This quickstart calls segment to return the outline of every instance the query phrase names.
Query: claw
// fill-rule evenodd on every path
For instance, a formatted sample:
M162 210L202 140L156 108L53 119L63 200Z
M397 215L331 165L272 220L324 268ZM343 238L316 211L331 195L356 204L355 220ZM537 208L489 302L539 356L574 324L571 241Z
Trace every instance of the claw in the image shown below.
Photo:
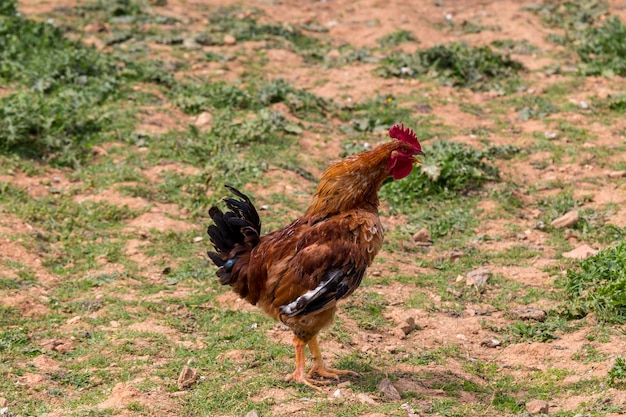
M341 378L338 376L343 375L354 376L356 377L361 376L357 373L349 370L341 370L332 368L328 368L318 362L313 365L313 366L308 373L309 378L315 374L319 375L320 377L336 379L337 381Z
M287 375L285 379L287 381L291 381L302 384L311 388L321 393L322 389L318 385L329 385L331 381L319 381L310 379L309 376L302 374L297 371L292 374Z

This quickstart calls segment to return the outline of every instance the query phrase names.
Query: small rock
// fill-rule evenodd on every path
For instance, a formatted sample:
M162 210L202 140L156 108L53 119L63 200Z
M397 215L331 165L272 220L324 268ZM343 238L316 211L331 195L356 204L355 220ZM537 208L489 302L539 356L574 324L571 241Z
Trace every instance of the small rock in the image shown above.
M201 48L201 45L197 42L195 38L191 37L183 39L183 47L188 50L197 50Z
M413 317L407 317L403 323L401 324L394 330L394 334L400 338L401 339L403 339L414 330L417 326Z
M66 324L71 325L72 325L80 321L81 320L81 316L74 316L66 321Z
M589 109L590 106L589 105L586 101L582 100L578 102L579 108L580 108L584 110Z
M389 378L384 378L386 379L381 380L377 387L388 399L393 400L400 400L401 397L398 391L393 384Z
M532 414L547 414L549 410L549 406L548 402L541 400L534 400L526 404L526 411L527 411Z
M542 322L546 320L547 314L545 311L537 309L531 308L525 308L521 307L516 309L513 313L519 318L525 320L530 319Z
M0 407L2 407L3 408L8 406L8 400L5 398L0 397Z
M194 39L195 42L200 45L205 46L211 46L219 44L219 40L209 34L198 34Z
M0 408L0 417L10 417L13 415L10 412L8 407L2 407L4 408Z
M465 255L465 253L461 251L451 251L449 255L450 260L454 260L459 258Z
M406 411L407 415L407 417L420 417L420 416L416 410L409 404L407 403L403 403L400 408Z
M544 137L547 139L556 139L558 135L554 132L547 131L545 132L544 133Z
M356 397L358 400L365 404L368 404L375 405L376 403L371 397L363 393L359 393Z
M372 346L368 344L364 344L361 348L361 352L366 354L367 353L371 350L372 350Z
M344 396L344 395L341 389L334 390L333 397L338 398L343 398Z
M246 417L259 417L258 411L255 409L252 410L246 414Z
M96 23L94 24L90 24L85 26L83 29L85 33L105 33L109 31L109 25L105 23Z
M53 350L59 353L64 354L73 351L75 348L69 343L62 343L55 345L53 348Z
M95 154L93 155L96 156L105 156L109 154L103 147L99 146L92 146L91 149L91 153Z
M492 272L488 269L484 268L480 268L472 271L467 274L466 279L466 285L469 286L473 285L479 288L484 286L492 275Z
M196 127L202 127L211 124L212 122L213 117L211 113L205 112L203 112L199 114L194 123Z
M481 346L491 348L495 348L501 345L501 342L496 339L489 339L480 343Z
M193 238L193 243L197 243L202 242L204 238L202 236L198 236Z
M564 215L552 221L551 225L556 228L560 228L569 227L575 225L579 219L579 215L578 210L572 210Z
M235 45L236 43L236 38L233 36L228 34L226 35L225 35L223 39L223 43L226 45Z
M425 243L431 245L432 243L431 234L428 229L424 228L423 228L418 231L412 236L414 242L419 243Z
M326 55L327 58L332 59L336 59L340 58L341 55L339 50L335 49L331 49Z
M563 258L580 259L585 259L598 253L599 251L585 244L576 248L571 251L562 254Z
M179 390L187 389L188 388L195 383L198 377L197 375L197 371L189 366L185 365L182 370L180 374L177 382Z
M449 286L446 290L446 292L450 294L456 298L458 298L462 297L463 293L462 292L450 287Z
M613 171L608 173L608 177L612 179L621 178L626 177L626 171Z

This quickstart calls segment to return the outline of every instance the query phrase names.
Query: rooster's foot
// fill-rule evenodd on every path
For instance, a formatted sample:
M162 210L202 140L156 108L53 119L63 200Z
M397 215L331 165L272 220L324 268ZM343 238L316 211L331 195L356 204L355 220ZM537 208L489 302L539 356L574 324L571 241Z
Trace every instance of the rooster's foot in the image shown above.
M291 381L302 384L311 388L317 391L322 391L318 385L327 385L331 383L328 381L322 381L314 380L310 378L302 373L297 371L292 374L287 375L285 379L287 381Z
M360 376L358 373L348 370L342 370L330 368L325 367L323 364L315 363L312 367L308 373L309 378L310 377L315 374L319 375L320 377L329 378L340 380L339 375Z

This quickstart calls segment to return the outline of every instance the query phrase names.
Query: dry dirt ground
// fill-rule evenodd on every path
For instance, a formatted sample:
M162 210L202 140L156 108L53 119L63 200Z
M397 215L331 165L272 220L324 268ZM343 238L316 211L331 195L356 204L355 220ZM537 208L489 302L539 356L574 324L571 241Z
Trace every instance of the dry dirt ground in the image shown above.
M596 362L577 359L589 345L597 326L592 316L584 320L578 330L562 334L552 343L526 342L486 347L497 335L484 325L485 313L495 327L511 322L504 312L478 301L453 315L438 294L411 284L385 281L386 274L415 276L425 272L418 258L434 259L458 256L450 249L423 251L411 247L406 250L385 250L369 272L367 292L380 294L387 302L381 313L389 325L365 330L344 312L338 315L344 329L352 335L350 344L327 332L321 342L327 362L355 352L363 357L380 355L393 360L388 363L373 362L382 375L392 374L404 400L381 412L354 411L355 415L449 415L432 409L432 403L449 398L442 386L452 378L481 386L486 382L465 366L473 361L493 366L518 382L543 376L550 385L550 371L568 370L556 384L572 384L606 376L616 356L626 353L626 337L615 328L605 343L592 343L604 360ZM166 5L153 7L160 14L175 17L184 24L180 31L191 31L204 25L207 9L231 5L262 8L264 21L291 24L316 23L328 28L326 35L333 44L374 47L381 36L403 29L413 32L420 43L399 46L407 51L465 39L470 45L483 45L500 38L529 41L542 52L537 55L512 55L529 69L527 76L536 92L567 79L567 75L549 74L540 70L557 62L560 47L545 40L549 32L534 14L519 11L526 1L481 1L277 0L241 1L209 0L168 0ZM548 169L539 170L532 160L543 161L551 155L537 153L518 163L498 162L503 178L522 186L537 185L538 192L526 198L523 217L500 217L498 202L487 198L479 205L485 219L475 230L476 236L498 236L474 242L478 250L497 253L521 243L543 247L536 257L520 265L492 266L492 273L517 282L524 288L536 288L549 294L562 265L561 253L551 247L549 233L533 227L539 215L531 204L555 192L548 185L557 182L576 185L576 195L589 196L586 207L599 208L614 204L608 222L626 228L626 185L609 166L626 161L623 154L610 155L606 161L570 162L566 159ZM517 111L502 116L518 129L514 132L496 125L493 119L460 111L454 99L446 105L446 96L479 106L487 106L494 98L493 94L441 86L417 80L387 79L375 75L376 64L357 63L336 68L313 67L296 54L283 49L266 49L264 70L268 78L282 78L295 86L333 100L358 102L381 95L400 96L417 92L440 98L432 108L432 115L443 124L457 127L458 136L444 138L480 146L475 136L466 133L478 128L490 128L492 144L526 146L533 140L527 133L551 130L550 120L517 121ZM73 202L102 201L139 210L151 204L151 208L127 222L126 231L138 237L128 241L122 251L142 270L143 276L162 281L162 267L151 258L143 237L153 231L203 233L204 225L187 220L184 211L174 204L153 204L143 198L123 195L113 186L93 194L73 193ZM39 285L16 290L0 290L0 303L33 318L48 313L47 296L62 280L42 264L41 256L10 237L15 231L38 230L38 224L29 224L7 212L0 215L0 259L18 262L33 270ZM109 415L134 415L133 407L143 410L137 415L176 416L185 414L188 391L163 388L163 380L151 374L148 367L142 376L116 382L93 410L112 410ZM311 392L305 396L291 386L268 385L243 402L273 404L267 415L288 416L323 414L323 404L337 402L368 402L346 385L340 385L344 398L334 398L337 386L324 387L321 395ZM59 362L42 354L27 365L28 372L14 378L25 396L43 398L52 404L48 417L72 415L62 397L46 398L46 375L60 368ZM283 193L305 205L312 188L292 173L274 167L265 175L264 190L250 184L260 206L273 195ZM607 400L615 410L626 410L626 393L613 387L603 391L572 395L562 390L548 400L550 413L571 413L584 405ZM50 194L50 177L57 188L72 187L70 171L45 168L45 175L31 176L21 172L3 175L0 180L23 186L34 199ZM326 162L337 158L341 150L341 137L327 142L324 136L306 131L299 144L310 157L304 165L317 176ZM152 134L161 134L197 121L174 108L158 108L143 111L137 129ZM574 124L588 129L596 138L589 146L606 146L624 142L626 118L613 124L591 123L574 111L560 115ZM125 329L159 334L191 349L210 349L210 339L189 337L166 322L138 318ZM587 77L566 98L573 103L612 95L623 80ZM239 59L225 63L198 63L186 72L211 80L236 80L245 70ZM21 11L36 18L79 3L65 0L29 0L20 2ZM501 31L461 34L440 29L447 16L457 22L479 19L482 25L500 25ZM144 168L142 174L152 182L162 181L164 173L197 174L197 169L177 162ZM402 354L453 350L456 357L421 365L401 361ZM105 295L133 303L140 283L127 275L117 282L117 291ZM70 332L95 330L86 317L68 316L57 326ZM244 366L259 355L251 350L232 349L219 359ZM217 297L217 308L257 311L226 291ZM38 341L42 349L61 353L70 350L79 342L69 339ZM141 301L159 302L164 297L188 297L191 289L183 287L143 297ZM253 42L203 48L207 51L229 49L244 55L259 45ZM266 336L290 346L292 336L279 326L268 326ZM416 292L422 292L434 309L406 308L405 303ZM124 273L124 266L101 259L93 273ZM408 316L414 319L418 328L405 337L396 331ZM473 393L461 390L455 401L470 408L478 400ZM549 310L561 301L547 297L528 307ZM626 18L624 1L610 1L610 13ZM389 227L402 226L407 219L400 215L384 218ZM377 404L385 404L388 400L374 389L367 397ZM119 324L114 320L96 329L116 334ZM108 51L96 35L82 40ZM246 368L244 377L255 378L263 369ZM569 239L572 248L585 244L573 233ZM592 415L619 416L623 413L597 410ZM170 50L162 45L152 53L166 57ZM481 415L499 415L502 411L485 407ZM285 217L297 217L297 210L285 208ZM430 375L416 380L410 374ZM103 351L105 357L122 354ZM201 258L206 247L196 250ZM122 359L113 357L109 366ZM511 306L519 303L512 295ZM160 366L157 359L150 366Z

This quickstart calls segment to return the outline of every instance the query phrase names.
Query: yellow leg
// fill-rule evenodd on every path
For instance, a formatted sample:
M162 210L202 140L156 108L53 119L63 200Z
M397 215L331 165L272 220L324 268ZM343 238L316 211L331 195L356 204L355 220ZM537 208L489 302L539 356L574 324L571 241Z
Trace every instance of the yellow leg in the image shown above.
M314 389L320 391L321 389L313 384L314 382L306 375L305 370L305 353L306 343L300 339L296 336L294 336L295 357L296 361L296 368L293 374L288 375L286 378L287 381L293 381L299 383L301 383ZM315 383L319 383L316 380Z
M321 351L316 337L313 337L308 343L309 348L314 361L314 363L308 374L309 377L317 373L320 377L333 378L339 381L339 375L344 375L359 376L359 374L355 372L347 370L340 370L326 367L323 362Z

